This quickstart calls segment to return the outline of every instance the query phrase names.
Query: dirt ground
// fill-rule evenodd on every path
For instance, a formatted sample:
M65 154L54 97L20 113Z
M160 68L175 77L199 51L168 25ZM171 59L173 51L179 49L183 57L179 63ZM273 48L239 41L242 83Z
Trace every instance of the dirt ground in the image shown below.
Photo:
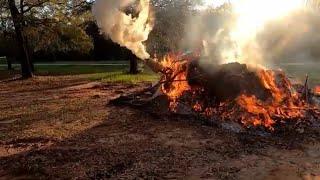
M108 101L125 92L135 91L142 88L145 84L135 85L109 84L93 83L76 76L63 76L59 77L37 77L31 80L6 82L0 82L0 179L291 179L320 179L320 133L314 133L281 137L266 137L238 134L184 119L154 117L140 111L126 107L116 107L108 105Z

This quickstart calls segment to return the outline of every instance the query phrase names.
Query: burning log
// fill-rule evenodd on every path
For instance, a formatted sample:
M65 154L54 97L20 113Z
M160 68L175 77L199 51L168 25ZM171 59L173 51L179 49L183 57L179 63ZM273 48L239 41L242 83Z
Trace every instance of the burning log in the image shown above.
M165 69L163 65L157 61L153 59L146 59L142 61L153 71L153 72L158 73L162 72L163 74L164 69Z
M220 101L232 100L244 93L255 95L257 97L262 100L265 100L273 94L263 85L263 84L257 75L255 71L249 69L246 64L234 63L219 65L207 65L205 68L201 66L198 59L194 59L189 61L176 61L169 65L168 66L168 62L162 62L162 64L152 59L148 59L144 62L155 72L164 74L161 83L165 89L170 88L169 86L175 84L185 84L185 86L201 87L213 97ZM182 73L184 77L181 78Z
M250 71L245 64L234 63L221 65L209 65L204 68L200 64L199 66L199 61L194 61L189 64L187 72L187 77L188 83L192 86L199 86L204 88L206 92L207 92L221 102L223 101L236 99L240 95L245 93L254 95L260 99L265 100L271 96L271 92L265 88L259 78L254 71Z

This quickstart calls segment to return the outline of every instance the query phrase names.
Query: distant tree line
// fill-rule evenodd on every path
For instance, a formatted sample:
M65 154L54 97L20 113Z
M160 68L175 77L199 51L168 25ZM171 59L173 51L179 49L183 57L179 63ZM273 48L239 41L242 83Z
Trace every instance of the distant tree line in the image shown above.
M22 76L26 78L32 77L34 69L33 63L37 61L81 60L123 60L136 58L130 51L112 42L99 33L99 29L96 24L91 13L91 7L95 0L22 0L18 1L14 0L0 0L0 56L6 56L8 61L8 69L12 61L20 62L22 71ZM152 0L153 11L156 18L155 26L147 43L150 54L163 54L178 48L178 43L181 39L183 35L183 27L185 22L185 18L193 11L192 7L201 1L185 0Z
M121 60L138 59L127 49L119 46L101 35L93 17L91 11L93 0L0 0L0 56L6 56L8 60L8 66L10 69L10 62L20 62L22 69L22 76L27 78L32 76L34 70L33 63L39 61L81 60ZM149 37L146 43L148 51L152 56L161 56L169 52L183 50L180 45L184 40L187 29L185 29L189 17L195 16L200 12L194 7L201 4L202 0L151 0L152 10L155 21L154 28ZM215 10L207 10L208 17L215 16L216 13L224 12L229 6L223 6ZM313 6L319 6L318 0L308 0L307 3ZM134 10L128 10L131 14ZM136 62L130 63L136 66Z

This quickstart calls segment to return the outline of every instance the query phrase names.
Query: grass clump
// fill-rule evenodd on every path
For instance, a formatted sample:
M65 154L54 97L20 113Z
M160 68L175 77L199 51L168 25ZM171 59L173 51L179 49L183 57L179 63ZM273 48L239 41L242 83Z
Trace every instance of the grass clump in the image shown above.
M135 75L129 74L123 71L117 71L115 72L110 72L94 74L90 75L89 79L92 80L96 81L109 82L126 83L130 83L135 84L141 82L153 82L159 80L159 75L158 75L154 73L147 73L145 72L138 74Z

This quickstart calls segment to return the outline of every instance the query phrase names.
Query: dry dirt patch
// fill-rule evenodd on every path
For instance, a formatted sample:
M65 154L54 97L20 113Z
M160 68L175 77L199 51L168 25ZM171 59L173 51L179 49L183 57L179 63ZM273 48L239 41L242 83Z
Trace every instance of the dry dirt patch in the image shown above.
M204 178L215 179L312 179L320 176L320 145L319 136L316 132L306 137L293 136L287 137L262 137L231 133L215 127L206 126L196 122L190 122L182 119L155 117L139 111L125 107L116 107L106 104L109 100L123 93L143 88L147 84L133 85L93 83L75 76L59 77L37 77L31 80L0 83L0 179L25 178L35 179L39 178L48 179L64 178L68 179L77 178L97 179L118 178L131 179L136 178L154 178L165 179L169 178L192 179Z

